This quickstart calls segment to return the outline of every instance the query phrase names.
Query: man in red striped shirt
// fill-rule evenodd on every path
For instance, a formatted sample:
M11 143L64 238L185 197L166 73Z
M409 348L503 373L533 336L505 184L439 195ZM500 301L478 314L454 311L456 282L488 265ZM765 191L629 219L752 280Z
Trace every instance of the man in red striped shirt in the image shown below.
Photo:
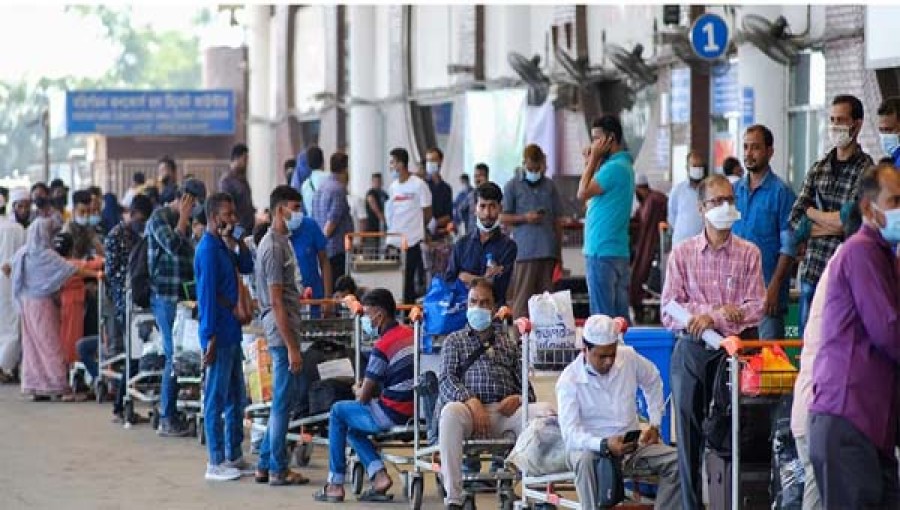
M314 500L334 503L344 501L345 458L346 442L350 444L364 466L371 481L371 487L360 496L361 500L387 500L392 481L378 452L368 436L389 430L394 426L407 424L413 413L414 384L413 361L413 329L396 322L396 304L391 292L377 287L366 294L361 301L363 306L362 327L365 334L379 337L372 350L361 387L357 389L357 400L337 402L332 406L329 425L329 473L327 486L314 495ZM373 398L379 386L382 390L379 398Z
M734 335L751 338L763 316L765 294L759 249L751 243L731 233L731 226L741 217L735 206L735 195L731 183L723 175L712 175L700 183L698 191L700 213L704 216L705 230L675 246L669 259L661 302L663 311L670 302L675 302L692 314L687 324L682 324L664 311L662 315L663 326L675 332L677 339L671 361L672 373L671 378L673 398L678 426L676 431L680 474L682 481L682 509L693 510L702 508L700 465L700 455L704 448L704 434L701 426L712 395L716 369L724 353L721 349L712 350L701 339L702 332L711 328L724 336Z

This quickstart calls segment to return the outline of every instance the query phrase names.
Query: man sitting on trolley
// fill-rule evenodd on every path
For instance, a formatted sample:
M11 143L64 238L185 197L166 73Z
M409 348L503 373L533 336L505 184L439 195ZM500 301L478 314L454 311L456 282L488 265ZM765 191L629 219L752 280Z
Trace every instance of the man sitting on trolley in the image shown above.
M594 315L587 320L584 327L582 352L562 373L556 384L561 432L568 452L570 465L575 472L577 494L582 508L597 508L599 496L611 488L599 486L595 465L599 457L611 457L613 462L623 462L623 473L660 476L655 505L656 509L677 509L682 501L676 449L660 442L659 429L665 406L662 381L658 369L648 360L630 347L620 343L621 328L618 322L605 315ZM639 386L648 401L649 427L640 430L635 395Z
M518 436L522 428L521 350L518 344L501 330L493 328L493 317L497 310L493 284L486 279L478 278L471 282L468 298L467 323L465 328L450 335L445 339L441 355L440 382L440 399L436 409L439 416L439 445L442 481L446 492L445 505L448 510L461 509L465 498L462 483L463 440L471 439L501 438L508 434ZM543 416L553 412L550 405L532 403L528 411L530 416Z

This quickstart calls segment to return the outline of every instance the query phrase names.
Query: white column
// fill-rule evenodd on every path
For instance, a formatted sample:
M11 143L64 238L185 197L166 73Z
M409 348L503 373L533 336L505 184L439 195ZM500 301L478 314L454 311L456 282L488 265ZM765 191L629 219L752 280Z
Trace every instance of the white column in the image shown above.
M267 208L269 195L276 184L276 173L280 168L276 161L276 142L274 126L271 122L273 112L270 65L271 57L271 18L269 5L249 5L245 7L248 14L247 29L249 71L248 130L247 137L249 152L248 178L253 194L253 204L260 210Z
M372 172L387 172L387 156L383 147L383 128L380 114L377 106L359 103L376 100L377 77L376 72L377 61L376 40L376 10L379 8L374 6L348 5L349 15L350 77L349 91L351 99L354 103L349 112L349 149L350 171L349 191L351 195L364 197L370 185ZM384 175L385 182L389 181L389 176Z

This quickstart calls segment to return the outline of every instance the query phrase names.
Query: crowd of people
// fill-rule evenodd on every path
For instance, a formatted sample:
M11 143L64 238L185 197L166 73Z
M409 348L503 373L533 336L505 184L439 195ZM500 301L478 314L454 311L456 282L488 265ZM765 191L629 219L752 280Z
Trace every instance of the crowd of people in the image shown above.
M0 331L0 382L20 381L22 392L37 400L81 400L88 392L70 386L68 369L78 360L96 381L98 351L122 343L128 298L154 314L165 358L160 395L158 435L181 438L189 432L177 408L179 390L174 368L173 326L179 301L196 300L205 384L203 408L208 451L207 480L234 480L249 465L242 454L245 389L241 361L242 328L256 317L265 334L273 366L273 399L254 479L261 484L300 485L310 480L288 468L285 441L289 417L310 384L305 366L318 360L315 353L302 351L296 333L303 318L299 299L360 294L363 331L378 338L353 402L341 402L332 408L329 426L330 463L327 483L314 498L335 503L344 500L345 444L355 450L372 484L362 497L382 501L393 483L370 436L408 422L413 411L412 329L397 322L397 303L417 303L431 275L464 283L468 290L466 326L445 339L441 353L439 398L435 414L446 508L461 508L466 497L461 474L471 467L458 446L465 438L519 435L523 405L535 406L529 415L558 414L581 502L598 501L598 458L623 460L626 474L640 467L659 476L657 508L702 508L702 456L709 441L703 427L720 361L738 344L715 350L701 340L706 330L741 339L784 339L791 278L799 261L800 325L805 340L791 424L804 468L805 508L894 508L900 500L895 454L900 356L900 265L896 254L900 235L900 98L890 98L878 110L882 145L888 157L876 165L858 142L864 105L854 96L838 95L830 104L829 152L808 171L798 196L771 166L776 141L766 125L748 126L743 136L743 160L727 159L722 174L711 172L703 154L693 150L686 158L687 177L666 196L635 170L618 118L602 116L593 123L576 196L585 206L583 250L591 317L584 323L582 351L556 382L556 403L522 402L520 346L495 326L497 310L508 304L513 318L527 317L529 297L551 290L562 269L563 230L567 216L557 184L547 174L547 157L537 144L525 146L516 176L501 185L490 180L489 167L479 163L456 197L442 175L443 153L437 147L427 150L419 172L412 171L409 152L397 147L388 154L390 185L377 173L365 198L365 220L357 227L348 188L349 155L338 151L327 160L321 149L313 146L285 164L285 183L272 190L268 205L253 204L248 177L249 147L238 143L214 194L197 178L179 175L174 159L160 158L155 185L138 172L122 200L93 186L70 194L62 180L2 191L7 217L0 225L0 307L10 312ZM661 322L676 338L671 364L672 403L677 420L677 449L660 443L659 429L665 405L659 369L621 341L621 331L643 304L649 269L661 248L657 224L671 225L672 245L661 293ZM347 270L346 234L357 231L404 234L405 243L385 234L383 250L406 250L401 297L379 287L360 293ZM648 400L649 420L638 438L626 440L626 433L639 427L633 394L640 387ZM671 303L687 310L691 319L684 323L666 311ZM112 303L107 321L97 320L99 298ZM122 380L112 412L123 421ZM332 306L314 309L314 316L334 314Z

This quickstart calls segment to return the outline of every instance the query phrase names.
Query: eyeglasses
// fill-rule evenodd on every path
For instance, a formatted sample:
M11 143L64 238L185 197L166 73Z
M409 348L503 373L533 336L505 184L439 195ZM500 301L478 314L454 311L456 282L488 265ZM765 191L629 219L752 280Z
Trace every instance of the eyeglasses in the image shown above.
M735 198L732 194L731 196L725 196L712 198L704 201L704 205L712 205L717 207L725 203L732 205L735 203Z

